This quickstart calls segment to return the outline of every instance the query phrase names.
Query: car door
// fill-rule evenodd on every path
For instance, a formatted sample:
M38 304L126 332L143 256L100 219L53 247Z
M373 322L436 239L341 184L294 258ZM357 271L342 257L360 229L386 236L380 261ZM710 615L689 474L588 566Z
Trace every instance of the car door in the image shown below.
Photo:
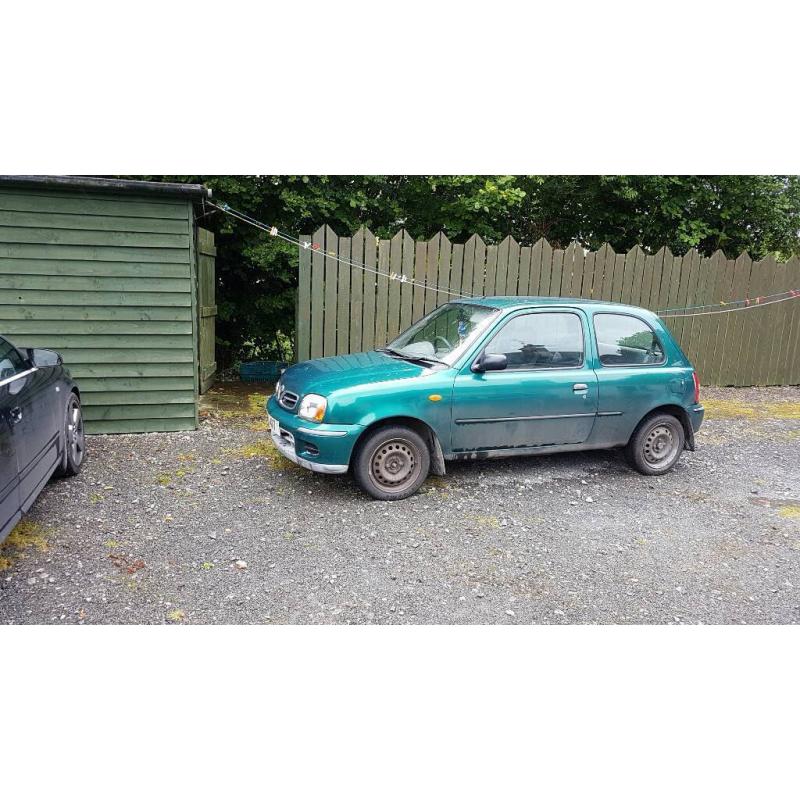
M56 418L58 383L53 369L38 369L29 362L6 340L0 338L0 375L7 393L6 407L6 419L11 431L12 442L16 457L19 476L19 496L21 509L26 511L52 473L58 461L58 441L60 426Z
M664 404L682 404L687 384L691 385L691 373L679 353L672 353L650 323L644 318L626 311L612 312L601 311L593 314L593 325L596 338L599 401L597 426L593 438L600 446L614 446L626 443L639 422L651 409Z
M8 415L12 405L10 401L6 379L0 379L0 543L10 532L20 517L19 482L17 461L12 430Z
M581 311L574 309L523 310L504 321L481 351L490 354L505 354L508 364L504 370L473 372L470 362L461 369L454 382L452 450L456 452L476 451L583 443L589 436L595 419L598 398L596 374L587 365L586 355L589 345L586 319Z

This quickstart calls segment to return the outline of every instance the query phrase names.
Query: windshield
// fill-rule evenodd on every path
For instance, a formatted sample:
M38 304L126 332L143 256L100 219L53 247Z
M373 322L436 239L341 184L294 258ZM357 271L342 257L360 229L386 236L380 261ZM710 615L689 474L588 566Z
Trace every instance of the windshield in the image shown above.
M452 302L438 308L412 326L388 345L387 349L394 351L399 355L411 358L439 361L452 366L477 337L484 331L493 317L498 313L498 309L468 303Z

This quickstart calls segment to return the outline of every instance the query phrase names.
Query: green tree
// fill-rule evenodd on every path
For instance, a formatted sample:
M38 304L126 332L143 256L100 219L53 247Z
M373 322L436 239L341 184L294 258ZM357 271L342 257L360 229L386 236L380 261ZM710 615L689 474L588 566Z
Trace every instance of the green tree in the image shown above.
M213 189L214 198L291 234L309 233L325 222L341 235L349 235L362 224L386 238L405 226L414 237L426 239L442 229L454 242L476 233L493 243L510 234L527 245L544 235L552 244L563 246L574 240L593 250L607 241L619 253L639 244L651 251L667 245L678 255L695 246L707 256L720 247L731 257L746 249L756 259L771 253L782 259L800 252L800 178L794 176L206 176L144 176L152 180L201 182ZM277 357L294 332L294 300L298 261L295 247L207 207L200 224L214 231L218 247L218 359L224 366L251 357Z

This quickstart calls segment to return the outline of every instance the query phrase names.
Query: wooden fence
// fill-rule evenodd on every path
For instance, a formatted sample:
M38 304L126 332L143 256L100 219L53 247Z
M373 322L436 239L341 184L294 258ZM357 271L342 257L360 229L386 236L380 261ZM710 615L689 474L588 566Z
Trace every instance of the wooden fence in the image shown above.
M720 251L706 258L694 250L676 257L666 247L651 255L639 247L618 255L608 244L591 253L574 243L562 251L541 239L532 246L521 246L510 236L497 245L487 245L475 234L463 244L453 244L441 233L426 241L416 241L403 229L390 239L379 240L364 227L349 238L337 237L328 225L301 239L310 246L300 250L295 352L298 360L363 351L383 345L427 312L459 295L516 295L582 297L627 303L656 311L760 297L800 287L800 258L780 263L771 258L753 262L745 252L733 260ZM733 386L800 384L800 299L726 314L667 319L667 325L696 367L704 384ZM326 253L364 265L375 273L339 263ZM389 279L392 274L406 277L406 282Z

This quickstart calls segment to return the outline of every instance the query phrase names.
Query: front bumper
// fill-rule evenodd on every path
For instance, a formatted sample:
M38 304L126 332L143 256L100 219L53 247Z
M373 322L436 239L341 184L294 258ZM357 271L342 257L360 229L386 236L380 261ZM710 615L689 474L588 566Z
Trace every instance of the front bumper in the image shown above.
M342 425L322 424L304 421L293 414L280 407L274 397L269 398L267 405L268 417L277 422L279 432L269 431L274 445L283 456L302 467L322 474L343 474L349 469L350 455L363 427L358 425Z

